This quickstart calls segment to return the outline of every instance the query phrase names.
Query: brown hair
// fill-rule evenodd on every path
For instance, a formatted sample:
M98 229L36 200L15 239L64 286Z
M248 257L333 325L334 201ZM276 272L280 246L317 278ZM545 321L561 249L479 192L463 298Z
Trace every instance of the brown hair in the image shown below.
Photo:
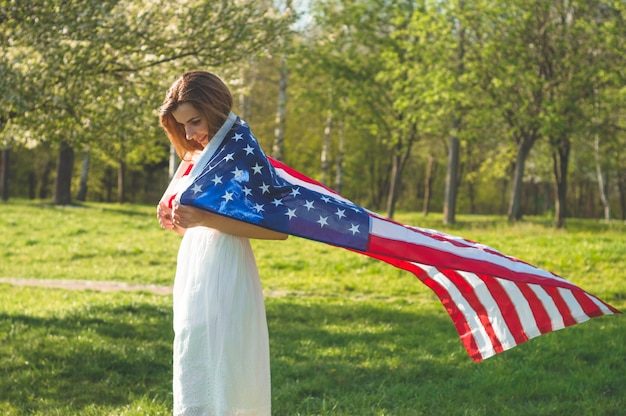
M233 99L229 89L221 79L212 73L204 71L191 71L184 74L174 82L168 90L160 109L160 123L180 157L184 158L189 153L201 150L201 146L195 141L186 139L184 126L178 123L172 113L181 103L189 103L204 117L208 124L209 130L209 138L213 137L226 120L232 108Z

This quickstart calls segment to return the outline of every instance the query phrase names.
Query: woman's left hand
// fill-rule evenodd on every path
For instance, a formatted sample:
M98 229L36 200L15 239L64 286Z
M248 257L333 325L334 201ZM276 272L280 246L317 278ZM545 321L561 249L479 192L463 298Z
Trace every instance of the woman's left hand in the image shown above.
M211 214L207 212L191 206L175 203L172 212L172 216L173 224L177 227L186 228L184 229L200 226L207 226L210 220Z

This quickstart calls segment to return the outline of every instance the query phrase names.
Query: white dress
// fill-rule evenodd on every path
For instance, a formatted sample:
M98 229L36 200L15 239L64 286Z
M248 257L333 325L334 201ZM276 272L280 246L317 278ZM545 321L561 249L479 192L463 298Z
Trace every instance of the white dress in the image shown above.
M195 227L187 230L180 245L174 289L174 339L173 372L174 415L224 416L229 415L270 415L271 408L269 352L269 342L263 295L255 259L248 239L227 234L205 227Z
M231 416L269 416L271 411L271 395L269 353L269 341L263 297L258 271L249 240L204 227L194 227L186 231L179 249L174 287L174 328L173 377L174 415ZM236 116L231 113L226 121L202 152L191 156L191 163L182 162L161 200L169 203L180 195L202 171L236 120Z

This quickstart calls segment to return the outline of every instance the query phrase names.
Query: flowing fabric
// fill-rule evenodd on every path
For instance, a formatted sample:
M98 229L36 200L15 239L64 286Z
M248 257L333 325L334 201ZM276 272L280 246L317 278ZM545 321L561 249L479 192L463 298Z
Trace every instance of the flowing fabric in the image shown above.
M200 158L194 168L200 171L180 197L181 203L277 231L345 248L383 261L410 272L435 292L450 316L469 355L477 362L543 334L583 322L593 317L621 313L610 305L561 277L481 244L433 230L405 225L380 216L357 205L312 179L278 161L266 156L245 122L237 119L214 153Z

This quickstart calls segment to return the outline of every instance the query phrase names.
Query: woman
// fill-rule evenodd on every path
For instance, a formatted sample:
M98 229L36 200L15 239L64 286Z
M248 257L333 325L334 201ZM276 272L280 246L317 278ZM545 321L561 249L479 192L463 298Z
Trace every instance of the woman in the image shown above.
M179 250L174 288L174 387L174 415L270 415L271 398L270 392L269 343L262 291L257 268L248 238L285 239L287 235L176 203L176 197L189 185L200 165L191 171L189 180L179 180L179 187L168 201L159 202L157 213L160 226L184 235ZM232 112L232 96L225 84L216 75L203 71L194 71L183 74L169 89L160 111L160 122L181 158L189 160L200 152L213 152L235 122Z

